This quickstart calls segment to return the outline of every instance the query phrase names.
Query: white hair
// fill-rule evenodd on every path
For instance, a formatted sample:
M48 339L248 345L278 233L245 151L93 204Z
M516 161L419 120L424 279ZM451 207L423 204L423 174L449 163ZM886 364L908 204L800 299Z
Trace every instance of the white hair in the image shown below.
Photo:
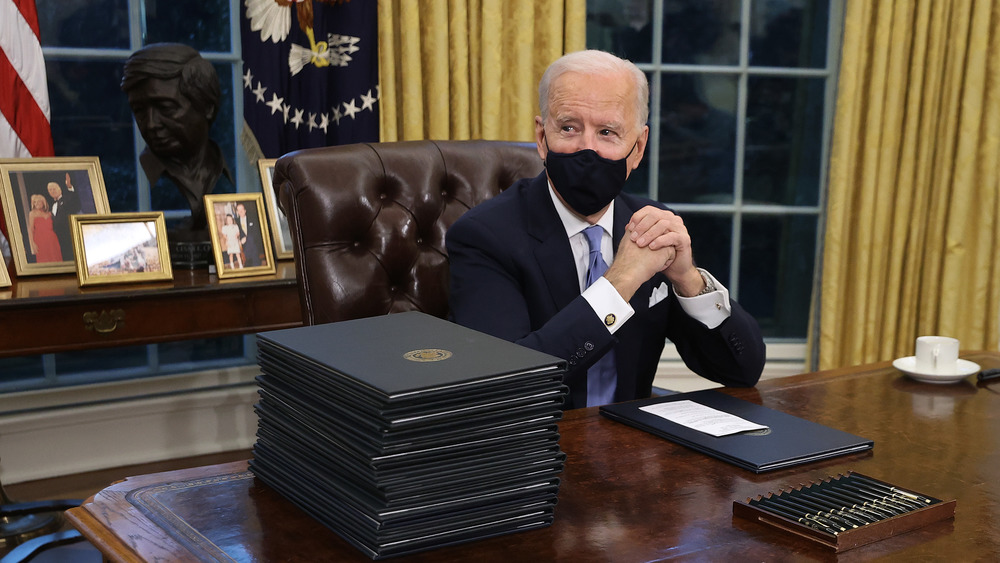
M556 79L567 72L575 72L583 74L616 73L621 73L631 77L633 81L635 97L635 108L638 121L637 126L641 127L647 123L649 112L649 87L646 75L632 62L603 51L595 50L586 50L569 53L554 61L545 71L539 83L539 104L540 114L544 120L548 115L549 88Z

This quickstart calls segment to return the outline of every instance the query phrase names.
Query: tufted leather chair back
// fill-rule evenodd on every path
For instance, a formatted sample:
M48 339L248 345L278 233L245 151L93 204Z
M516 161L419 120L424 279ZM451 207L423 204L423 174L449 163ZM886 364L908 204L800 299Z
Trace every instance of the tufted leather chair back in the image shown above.
M333 146L292 152L277 160L272 184L291 231L304 323L311 325L414 310L445 318L448 314L448 266L445 247L445 232L466 210L501 192L518 179L539 174L543 168L534 144L479 140L475 141L413 141Z

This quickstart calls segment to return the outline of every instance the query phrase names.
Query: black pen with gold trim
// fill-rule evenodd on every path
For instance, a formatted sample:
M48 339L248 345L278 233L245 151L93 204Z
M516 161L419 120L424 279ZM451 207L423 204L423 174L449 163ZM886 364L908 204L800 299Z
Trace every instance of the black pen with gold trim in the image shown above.
M773 503L766 503L762 497L761 499L752 500L750 504L755 504L765 510L803 524L809 527L823 531L834 535L838 535L839 531L824 525L814 520L800 516L788 510L781 506L778 506Z
M884 484L873 479L857 474L852 473L844 477L848 479L855 479L867 483L872 486L877 488L886 490L901 495L906 498L926 504L932 504L933 500L922 495L893 486Z

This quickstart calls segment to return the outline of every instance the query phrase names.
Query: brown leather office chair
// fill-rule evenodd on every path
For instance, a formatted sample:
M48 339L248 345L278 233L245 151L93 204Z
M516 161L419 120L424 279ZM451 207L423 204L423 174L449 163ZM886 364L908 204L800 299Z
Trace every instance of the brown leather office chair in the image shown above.
M292 238L304 323L311 325L413 310L445 318L448 313L448 265L444 243L446 231L464 212L510 186L515 180L540 174L542 165L534 144L482 141L414 141L347 145L294 151L277 160L272 182L281 207L288 220Z

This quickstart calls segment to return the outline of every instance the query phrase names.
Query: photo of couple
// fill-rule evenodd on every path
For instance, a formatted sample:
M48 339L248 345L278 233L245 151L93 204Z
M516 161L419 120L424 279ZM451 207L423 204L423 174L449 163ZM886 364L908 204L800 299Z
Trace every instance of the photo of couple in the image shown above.
M0 184L4 213L8 224L12 251L18 275L73 272L75 255L70 217L79 214L91 215L110 212L97 157L73 158L54 157L33 159L0 159Z
M69 219L70 215L80 213L81 207L80 199L72 185L71 175L67 171L63 186L56 182L47 182L46 187L47 197L41 193L31 193L30 198L30 210L28 214L27 231L29 243L28 259L37 263L73 260L73 250Z

